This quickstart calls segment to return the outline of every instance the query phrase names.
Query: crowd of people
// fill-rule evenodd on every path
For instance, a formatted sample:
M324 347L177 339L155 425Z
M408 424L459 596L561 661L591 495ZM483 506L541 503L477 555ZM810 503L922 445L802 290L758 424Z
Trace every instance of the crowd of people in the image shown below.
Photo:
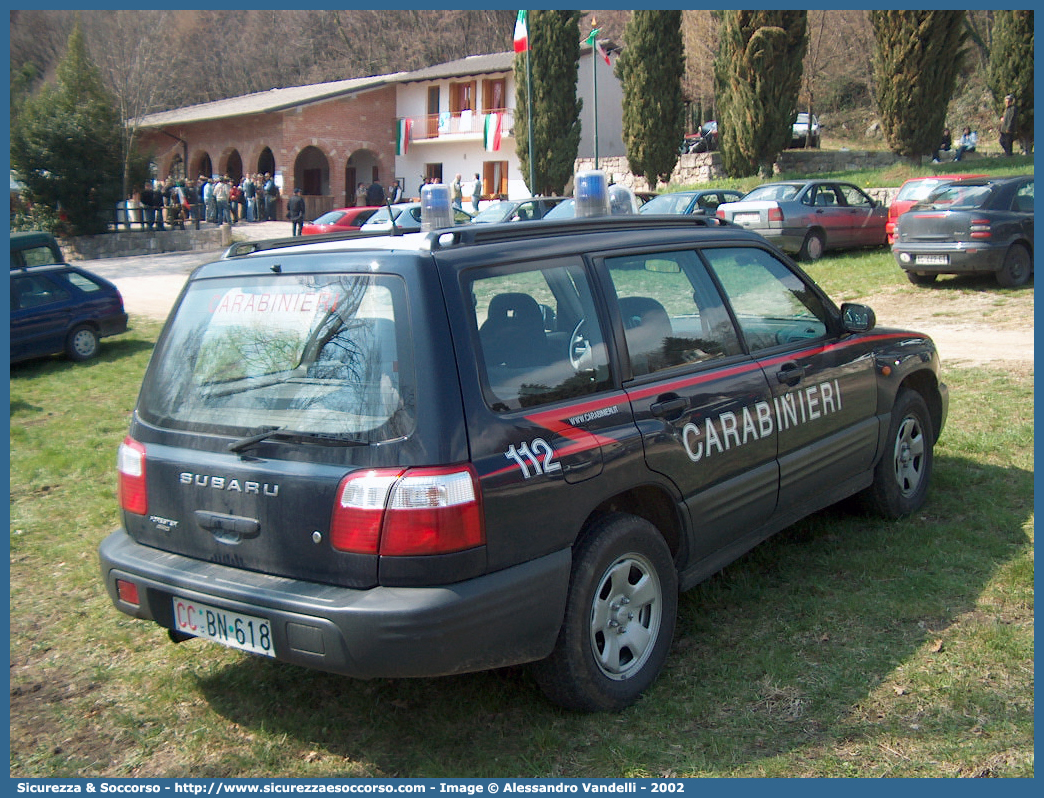
M198 229L203 222L219 225L246 222L273 221L277 218L280 189L270 173L246 174L236 182L228 176L210 177L201 174L197 180L186 180L169 177L164 181L146 181L136 198L140 207L143 228L151 230L184 229L186 224L192 224Z

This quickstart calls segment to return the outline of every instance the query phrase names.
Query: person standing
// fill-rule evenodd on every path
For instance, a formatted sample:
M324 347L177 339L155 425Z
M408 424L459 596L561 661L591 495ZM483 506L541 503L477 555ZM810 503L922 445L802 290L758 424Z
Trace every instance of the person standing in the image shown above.
M222 224L231 223L230 200L230 188L228 176L223 176L216 184L214 188L215 208L215 216L217 224L222 225Z
M462 209L463 195L462 178L461 174L457 173L451 186L452 203L454 207Z
M1005 107L1000 122L1000 133L999 138L1001 146L1005 156L1013 156L1012 147L1016 130L1017 118L1017 109L1014 95L1008 94L1005 98Z
M251 175L249 173L243 176L242 185L242 189L246 205L246 222L254 222L257 218L256 187Z
M384 204L385 194L383 186L375 179L366 190L365 195L365 201L367 206L380 206Z
M274 179L268 172L265 173L266 215L266 221L275 221L278 209L279 188Z
M400 202L402 198L402 187L398 180L395 180L388 188L388 192L387 194L390 204L395 204Z
M214 223L216 216L216 204L214 195L214 191L216 180L208 180L204 187L203 194L207 222Z
M293 194L288 200L287 205L287 218L292 222L292 236L301 236L306 207L305 201L301 195L301 189L298 187L294 187Z
M479 209L479 204L482 193L482 181L479 173L475 173L475 177L472 189L472 197L471 197L473 212L478 213Z
M145 227L150 230L154 229L156 214L154 203L154 197L153 182L150 180L145 182L142 190L140 194L140 200L143 210L143 215Z

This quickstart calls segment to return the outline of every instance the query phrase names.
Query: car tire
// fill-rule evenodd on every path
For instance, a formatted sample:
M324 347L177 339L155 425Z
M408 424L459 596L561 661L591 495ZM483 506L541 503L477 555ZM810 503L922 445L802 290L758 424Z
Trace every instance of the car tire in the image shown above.
M1027 283L1032 272L1032 260L1026 247L1021 244L1013 244L1007 251L1002 267L996 274L996 280L1002 287L1013 288L1021 286Z
M814 230L809 230L805 237L798 253L798 259L811 262L818 261L822 256L825 249L825 241L822 233Z
M924 274L908 271L906 275L910 283L919 286L925 286L933 284L937 280L938 274L932 273Z
M864 498L872 511L886 518L897 519L914 512L922 506L926 498L933 468L933 455L934 437L931 418L922 395L906 387L899 391L893 406L885 451L875 469L873 482L864 494Z
M564 619L552 655L534 665L536 678L545 695L552 701L569 709L584 711L620 711L635 701L656 679L666 659L673 638L678 602L677 574L669 548L655 526L644 519L628 514L615 514L602 519L582 537L575 551Z
M70 331L66 339L65 350L67 357L71 360L79 362L89 360L97 354L99 347L99 337L95 329L86 324L81 324Z

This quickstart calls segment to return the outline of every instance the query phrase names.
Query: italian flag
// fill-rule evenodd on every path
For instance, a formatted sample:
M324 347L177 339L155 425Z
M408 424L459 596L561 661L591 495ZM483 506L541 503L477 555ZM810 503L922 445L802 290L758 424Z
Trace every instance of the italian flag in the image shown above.
M514 52L519 53L528 51L529 47L528 38L528 27L527 23L528 11L519 9L514 29Z
M484 146L486 151L491 152L499 151L501 145L502 125L502 119L503 115L499 113L492 113L484 116Z
M412 119L404 118L397 121L396 155L403 155L407 154L412 130Z

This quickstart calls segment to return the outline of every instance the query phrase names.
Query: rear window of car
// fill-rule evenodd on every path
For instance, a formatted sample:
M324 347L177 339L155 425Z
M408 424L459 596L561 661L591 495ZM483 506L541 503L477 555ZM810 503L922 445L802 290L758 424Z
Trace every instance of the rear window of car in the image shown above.
M743 201L761 200L782 201L789 201L796 197L801 187L796 185L768 185L756 188L743 197Z
M416 393L405 283L396 276L361 274L304 274L212 279L192 281L149 368L138 409L146 421L171 428L225 434L248 434L263 427L365 442L384 441L408 435L414 429Z
M333 224L341 220L346 214L344 211L329 211L314 220L313 224Z
M918 201L927 197L933 190L944 182L940 180L917 180L919 181L908 182L901 187L895 198L896 200L909 201Z
M935 206L944 206L950 209L965 209L981 207L989 198L993 190L991 186L975 185L955 184L944 186L931 193L924 203Z

